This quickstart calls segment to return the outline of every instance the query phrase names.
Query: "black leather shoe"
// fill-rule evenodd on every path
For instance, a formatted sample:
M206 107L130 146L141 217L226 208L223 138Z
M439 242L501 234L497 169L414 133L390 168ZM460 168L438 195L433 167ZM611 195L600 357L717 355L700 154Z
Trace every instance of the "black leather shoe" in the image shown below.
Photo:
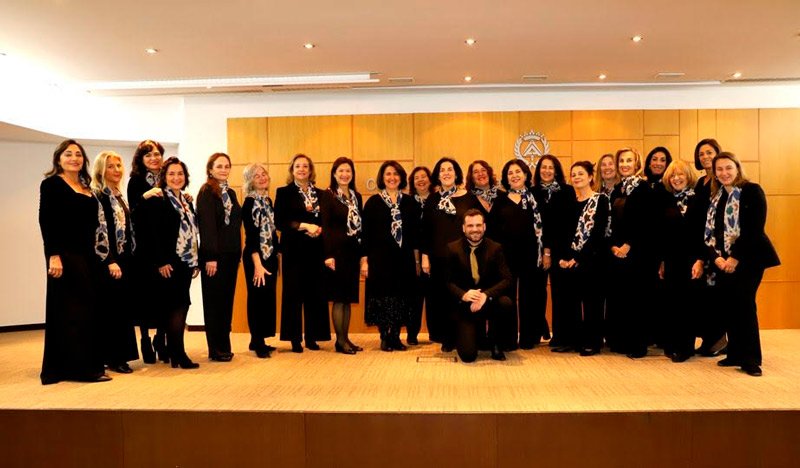
M297 353L303 353L303 349L302 345L300 341L292 341L292 349L291 347L292 352Z
M255 352L257 357L262 359L271 357L271 352L267 347L266 345L263 345L258 347L254 350Z
M229 362L231 361L233 357L233 353L227 353L220 352L216 353L209 353L209 359L213 361L224 362Z
M691 354L683 353L674 353L671 357L672 362L677 363L681 363L687 361L691 356Z
M381 340L380 349L383 351L389 352L393 351L393 349L387 340L383 339Z
M575 348L571 346L561 346L557 347L551 348L551 352L558 353L566 353L575 351Z
M498 361L505 361L506 357L503 351L498 346L494 346L491 351L491 359Z
M112 380L112 377L111 377L104 373L98 375L85 378L86 379L79 379L86 382L107 382Z
M717 365L721 367L733 367L738 366L741 364L740 363L733 359L729 357L721 360L717 362Z
M133 373L133 371L127 363L123 363L121 364L117 364L109 365L108 368L110 370L119 373L128 374Z
M746 373L751 376L757 377L762 376L762 371L761 369L758 365L752 364L748 365L745 365L740 368Z
M306 342L305 347L310 350L316 351L320 350L320 346L315 342L317 341L310 341L306 340Z
M635 359L643 358L643 357L647 356L647 350L639 350L637 351L631 352L626 355L628 358Z
M335 352L340 353L348 355L355 355L356 351L348 346L348 347L341 345L337 342L335 344Z
M399 337L394 337L389 341L391 341L391 345L393 349L399 351L403 351L407 350L407 346L404 345L401 341Z
M419 344L418 339L416 336L407 336L407 341L408 345L417 345Z
M361 347L355 344L348 339L347 338L347 343L349 346L349 347L358 352L363 351L363 347Z
M537 343L535 343L527 341L520 341L519 346L520 349L525 350L530 350L534 349Z
M200 367L198 364L190 360L189 356L184 356L177 358L172 358L171 363L172 368L176 368L180 367L182 369L195 369Z
M589 356L593 356L599 354L600 350L596 348L584 348L579 352L580 356L588 357Z
M453 346L449 344L442 344L441 347L441 351L444 352L451 352L454 350L454 346Z

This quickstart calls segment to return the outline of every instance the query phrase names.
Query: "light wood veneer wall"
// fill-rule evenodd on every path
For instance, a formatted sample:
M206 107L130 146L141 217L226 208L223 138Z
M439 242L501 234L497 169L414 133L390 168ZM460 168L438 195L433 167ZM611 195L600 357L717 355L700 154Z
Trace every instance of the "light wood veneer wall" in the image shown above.
M637 148L643 156L655 146L666 146L674 156L692 162L695 144L702 138L717 138L724 150L734 152L743 162L747 176L762 185L767 195L768 205L767 231L778 251L783 264L766 272L758 297L761 328L800 328L800 293L800 249L793 240L800 228L800 178L800 109L747 109L701 110L679 110L542 111L316 116L264 118L237 118L228 120L228 151L234 164L230 183L240 192L242 170L250 162L266 163L272 178L271 193L285 183L290 157L299 152L309 155L315 162L318 186L327 187L332 162L339 156L350 156L356 163L356 181L358 189L366 197L375 192L367 189L367 180L375 177L383 160L396 159L409 171L416 165L432 166L444 155L455 157L465 169L474 158L489 161L498 174L504 163L514 156L514 144L519 135L530 130L543 133L549 141L551 153L559 157L566 169L576 160L596 161L600 155L628 146ZM240 270L234 313L234 331L246 331L246 286ZM374 331L363 324L363 286L362 301L353 307L352 332ZM278 298L280 304L280 280Z

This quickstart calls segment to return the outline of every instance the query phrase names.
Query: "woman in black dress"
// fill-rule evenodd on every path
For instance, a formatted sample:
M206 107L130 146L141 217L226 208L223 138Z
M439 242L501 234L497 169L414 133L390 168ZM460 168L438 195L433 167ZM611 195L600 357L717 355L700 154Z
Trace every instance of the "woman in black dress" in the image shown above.
M554 155L545 154L537 162L533 176L533 192L537 199L538 205L542 215L543 226L550 239L563 238L569 237L573 232L568 228L569 220L565 218L565 214L574 211L576 200L575 189L566 183L563 169L559 160ZM551 283L553 334L549 345L555 352L572 350L562 341L559 333L562 311L562 303L565 298L561 290L562 283L558 275L560 270L554 271L550 269L551 259L546 257L543 262L545 289L548 275L550 275ZM550 335L546 317L542 314L542 338L547 339ZM546 309L546 293L542 299L544 303L541 308ZM539 342L539 338L534 338L535 344Z
M362 252L361 244L362 230L362 198L355 188L355 171L352 159L340 157L332 164L330 185L322 199L322 217L325 275L325 284L327 291L327 299L332 302L331 314L336 334L335 351L345 354L353 354L364 349L350 341L348 336L351 312L351 303L359 303L359 275Z
M663 184L670 195L669 203L665 208L663 216L663 238L670 241L661 243L659 275L663 281L664 289L663 299L667 314L665 324L664 349L667 356L677 363L687 361L694 353L695 331L693 325L699 311L697 297L702 285L704 251L702 243L699 218L704 219L706 212L698 209L699 201L693 188L696 182L696 177L689 164L681 160L674 160L664 172Z
M701 340L701 344L696 351L699 355L707 357L714 357L724 353L727 342L724 324L725 320L723 311L713 305L710 291L704 286L698 294L699 307L701 311L697 326L697 333ZM720 144L712 137L698 142L695 148L694 155L695 169L704 172L695 185L695 191L698 202L698 210L705 212L708 208L711 196L711 187L714 176L712 165L713 160L722 150Z
M168 358L166 348L164 325L151 306L154 296L149 293L160 282L157 271L147 268L137 252L133 252L131 283L131 289L137 292L132 296L133 307L137 310L135 319L139 326L141 336L140 343L142 360L146 363L151 364L156 362L157 357L164 361ZM133 157L131 173L127 186L127 198L129 205L135 233L137 224L147 222L138 211L139 204L145 200L155 197L162 197L163 193L158 183L163 160L164 148L160 143L152 140L145 140L138 145ZM158 329L152 341L149 334L149 329Z
M241 208L235 191L227 186L232 162L226 153L215 153L209 157L206 167L208 180L200 189L197 200L197 218L201 243L199 252L201 268L201 277L204 318L209 360L228 362L234 357L231 348L230 336L235 289L239 263L241 256Z
M395 161L387 161L382 164L378 172L377 183L380 192L368 199L364 209L364 228L363 247L366 255L361 262L361 273L366 279L366 303L365 320L368 325L378 325L381 338L381 350L386 351L403 351L407 349L400 340L400 330L414 308L416 275L416 248L419 214L417 206L409 196L404 196L401 191L406 185L406 174L401 165Z
M442 351L449 352L455 348L455 311L446 287L447 244L462 237L461 217L468 209L481 207L475 195L460 187L463 182L463 173L459 165L454 159L446 157L440 159L434 167L432 184L439 187L439 191L429 196L426 202L422 222L422 236L420 244L422 271L429 274L431 279L431 294L427 306L429 333L431 341L442 343Z
M603 154L595 165L595 176L593 186L594 191L604 194L609 197L613 191L614 187L620 180L617 172L614 154Z
M604 310L604 297L600 280L603 273L607 249L606 234L610 216L610 203L607 195L592 191L593 165L588 161L580 161L573 164L570 170L570 178L578 200L564 216L566 224L566 235L553 239L553 247L554 277L559 277L562 297L559 331L563 349L552 348L559 351L579 351L582 356L591 356L600 352L603 342L602 326Z
M42 234L48 274L47 283L44 355L40 378L43 385L52 384L65 380L99 382L111 380L104 372L103 355L99 338L97 291L97 283L103 269L98 254L108 250L108 242L98 221L102 207L89 189L90 179L87 160L82 146L73 140L66 140L59 145L54 152L51 170L46 173L40 187L39 223Z
M750 376L761 376L762 356L757 315L756 296L765 269L779 265L779 258L764 230L767 211L765 194L759 185L748 181L736 156L728 152L723 152L714 157L712 165L715 177L712 183L712 197L708 207L704 237L706 247L708 282L713 286L714 306L726 311L728 342L728 356L717 363L722 367L737 366Z
M509 267L513 276L513 290L509 292L510 297L517 298L517 310L501 328L499 344L504 350L531 349L537 344L545 333L546 279L545 264L549 267L551 256L549 238L544 227L538 202L531 189L532 177L530 170L526 163L518 159L512 159L504 165L501 178L501 182L507 193L500 194L494 204L489 222L494 228L495 240L502 244Z
M104 346L104 361L110 370L121 373L133 373L128 362L139 358L133 321L133 310L130 299L134 295L131 286L131 261L134 242L130 212L120 190L120 186L124 171L122 156L112 151L104 151L99 154L93 164L91 188L103 207L103 215L100 222L105 224L108 235L109 249L102 262L106 268L98 283L101 314Z
M418 337L422 323L423 307L430 302L430 277L428 272L422 271L420 259L417 259L417 272L416 297L413 310L407 324L407 343L410 345L419 345ZM420 214L420 221L419 225L421 230L421 217L424 211L425 204L433 189L430 170L424 166L418 166L413 169L409 175L408 180L408 191L417 205L418 210ZM430 331L430 316L429 313L426 317L427 326Z
M276 335L276 285L278 273L278 259L279 243L274 218L274 208L268 193L270 182L270 177L266 167L258 163L252 163L245 168L243 176L243 185L244 199L242 207L242 221L245 233L245 245L242 257L247 287L247 310L248 324L251 336L249 347L260 358L267 358L275 348L265 343L265 339Z
M608 320L607 341L612 352L621 353L633 358L640 358L646 356L649 339L650 310L645 292L651 283L649 277L652 273L657 275L657 258L652 251L650 227L655 214L651 204L651 192L646 181L641 175L643 169L639 153L634 148L624 148L617 151L615 157L618 172L623 180L616 186L611 198L612 210L609 275L614 284L626 286L612 287L608 289L607 316Z
M159 280L154 286L154 295L158 300L157 304L150 304L161 316L166 330L168 357L173 368L192 369L200 366L192 361L185 352L184 335L187 314L191 303L189 292L192 280L199 273L198 234L196 218L193 206L182 191L189 183L189 175L184 163L177 158L171 157L165 161L159 176L159 186L163 192L163 197L152 197L142 202L138 209L142 211L142 221L137 226L137 237L146 269L157 272Z
M281 231L283 282L281 314L281 341L291 341L293 352L300 353L304 351L301 343L305 326L305 346L311 350L320 350L317 341L330 341L330 328L323 284L324 273L321 217L320 208L320 191L315 188L315 174L313 162L305 154L297 154L292 159L289 169L288 185L277 189L275 204L275 219L277 228Z

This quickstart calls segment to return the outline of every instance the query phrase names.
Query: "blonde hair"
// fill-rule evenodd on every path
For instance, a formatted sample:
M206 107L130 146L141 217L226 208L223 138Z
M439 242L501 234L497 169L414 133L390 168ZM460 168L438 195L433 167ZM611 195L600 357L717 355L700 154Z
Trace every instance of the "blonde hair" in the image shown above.
M599 193L603 187L604 182L602 176L601 166L604 159L610 158L614 164L615 175L614 179L614 183L612 186L617 184L620 180L616 165L614 154L608 153L601 156L597 161L595 165L595 175L592 186L593 190Z
M637 176L641 176L643 169L642 159L640 153L634 148L630 147L626 147L618 150L615 154L614 161L615 159L615 167L619 177L619 164L620 156L626 152L630 152L634 154L635 158L635 171L633 175Z
M97 155L92 165L91 182L91 189L96 192L100 192L107 187L106 181L104 176L106 169L108 158L116 158L120 161L121 165L122 176L124 176L124 165L122 165L123 161L122 157L117 153L113 151L103 151Z
M693 188L697 181L697 177L690 164L682 160L676 159L671 162L665 171L662 178L662 183L670 193L676 193L670 181L671 177L677 172L682 172L687 178L687 188Z
M268 170L266 166L260 163L251 163L244 168L243 175L243 187L242 185L243 193L245 198L252 195L256 193L257 191L254 186L254 178L258 169L260 168L263 169L266 174L269 178L271 183L271 178Z

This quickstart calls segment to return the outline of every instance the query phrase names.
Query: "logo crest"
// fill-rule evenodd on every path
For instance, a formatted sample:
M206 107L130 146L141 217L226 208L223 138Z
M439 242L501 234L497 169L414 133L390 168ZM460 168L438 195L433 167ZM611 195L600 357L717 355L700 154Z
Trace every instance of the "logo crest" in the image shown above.
M542 133L531 130L526 133L520 135L515 144L514 153L517 159L524 161L531 168L536 165L537 158L549 153L550 149L549 142Z

